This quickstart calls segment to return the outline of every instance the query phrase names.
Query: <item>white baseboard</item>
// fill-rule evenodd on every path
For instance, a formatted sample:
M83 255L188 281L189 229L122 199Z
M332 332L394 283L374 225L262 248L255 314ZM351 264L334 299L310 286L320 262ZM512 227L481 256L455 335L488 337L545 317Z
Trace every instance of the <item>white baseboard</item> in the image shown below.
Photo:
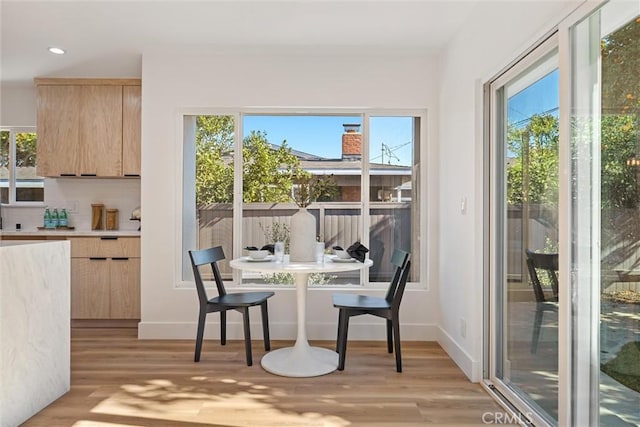
M141 321L138 326L138 338L143 339L195 339L197 324L193 322L149 322ZM349 340L386 340L386 328L384 322L359 323L351 322L349 326ZM435 325L416 324L401 324L401 341L437 341L439 327ZM307 323L307 335L310 340L336 340L337 328L335 323ZM297 325L293 323L284 323L270 322L270 339L275 340L294 340L297 333ZM242 322L227 322L227 338L231 340L244 338ZM206 339L219 339L220 335L219 323L213 320L206 323L204 335ZM262 339L262 325L258 323L251 323L251 333L253 339Z
M458 366L472 382L481 382L481 362L472 358L447 332L440 327L438 327L438 336L437 341L441 346Z

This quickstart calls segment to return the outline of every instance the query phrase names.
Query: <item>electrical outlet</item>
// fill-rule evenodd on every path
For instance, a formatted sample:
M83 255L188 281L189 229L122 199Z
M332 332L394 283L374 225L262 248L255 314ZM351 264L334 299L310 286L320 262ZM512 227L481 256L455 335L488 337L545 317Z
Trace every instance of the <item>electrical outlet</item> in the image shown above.
M464 197L461 197L460 207L460 211L462 215L466 214L467 208L467 198L463 196Z
M74 214L78 213L78 201L66 201L65 203L65 207L68 213L72 213Z
M463 318L461 318L460 321L460 333L461 337L466 338L466 328L467 330L466 320Z

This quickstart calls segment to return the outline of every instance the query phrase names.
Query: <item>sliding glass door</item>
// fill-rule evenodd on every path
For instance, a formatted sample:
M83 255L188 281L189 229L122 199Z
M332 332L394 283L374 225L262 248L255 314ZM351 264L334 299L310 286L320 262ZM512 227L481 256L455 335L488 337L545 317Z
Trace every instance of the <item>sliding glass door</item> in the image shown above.
M489 216L486 233L488 253L487 299L488 303L486 381L516 412L517 416L538 425L597 426L640 425L640 2L611 0L600 5L584 4L558 26L558 31L485 86L488 110L487 153Z
M556 422L558 414L558 293L555 271L543 271L530 263L541 253L557 267L558 247L558 116L559 104L557 39L552 37L492 83L493 143L491 149L494 167L493 176L492 218L496 232L493 236L491 250L493 260L491 297L494 340L491 345L493 350L493 382L502 393L518 405L522 413L532 412L552 425Z
M640 2L610 2L570 28L572 113L569 126L570 190L570 219L571 254L567 261L571 294L573 298L573 332L574 394L583 397L574 409L576 423L605 426L640 425L640 11Z

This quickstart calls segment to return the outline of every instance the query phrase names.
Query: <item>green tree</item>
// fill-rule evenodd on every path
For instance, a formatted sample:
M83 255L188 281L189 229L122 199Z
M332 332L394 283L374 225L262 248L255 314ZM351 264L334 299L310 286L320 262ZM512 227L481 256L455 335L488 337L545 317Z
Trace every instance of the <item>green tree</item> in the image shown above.
M636 208L640 200L638 194L640 174L639 167L628 163L631 158L640 159L640 78L638 72L640 68L640 16L636 18L602 39L601 44L602 68L602 81L601 166L602 204L604 208Z
M234 133L234 116L197 116L196 121L196 203L200 206L212 203L229 203L233 201L233 155Z
M635 208L638 204L638 167L628 164L628 160L637 155L637 138L638 130L637 115L603 115L601 129L602 134L601 149L601 168L602 208Z
M37 136L35 132L19 132L15 134L16 140L16 167L36 167L36 158ZM9 164L9 131L2 131L0 134L0 167L4 167L8 168Z
M559 138L557 117L546 115L534 115L525 127L517 128L510 126L508 132L508 150L510 154L509 164L507 168L507 202L511 205L520 205L524 203L541 204L556 206L558 199L558 144Z
M640 69L640 16L636 18L602 39L601 44L602 70L602 103L603 111L612 112L637 114L640 103L640 79L637 74Z
M266 132L253 131L243 140L243 203L258 202L279 203L291 201L293 178L303 173L299 160L284 140L280 146L271 145L268 141ZM232 116L199 116L196 121L196 202L200 206L212 203L229 203L233 201L233 168L234 122Z
M281 203L291 201L291 197L294 177L303 173L299 159L292 152L291 148L287 146L286 140L277 148L268 143L266 132L253 131L243 140L243 199L244 203L258 202Z

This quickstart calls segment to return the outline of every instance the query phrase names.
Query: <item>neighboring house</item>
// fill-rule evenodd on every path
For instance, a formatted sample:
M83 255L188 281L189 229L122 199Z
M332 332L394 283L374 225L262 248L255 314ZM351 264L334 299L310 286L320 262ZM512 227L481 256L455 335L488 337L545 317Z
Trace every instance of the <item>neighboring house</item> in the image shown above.
M344 124L345 131L342 135L342 158L326 158L296 150L292 150L292 154L296 155L301 163L302 168L314 175L333 175L339 190L339 201L344 202L360 201L361 192L362 156L362 135L359 131L360 124ZM412 185L411 181L412 171L410 166L397 165L378 163L369 163L370 183L370 201L391 202L407 202L412 200Z

